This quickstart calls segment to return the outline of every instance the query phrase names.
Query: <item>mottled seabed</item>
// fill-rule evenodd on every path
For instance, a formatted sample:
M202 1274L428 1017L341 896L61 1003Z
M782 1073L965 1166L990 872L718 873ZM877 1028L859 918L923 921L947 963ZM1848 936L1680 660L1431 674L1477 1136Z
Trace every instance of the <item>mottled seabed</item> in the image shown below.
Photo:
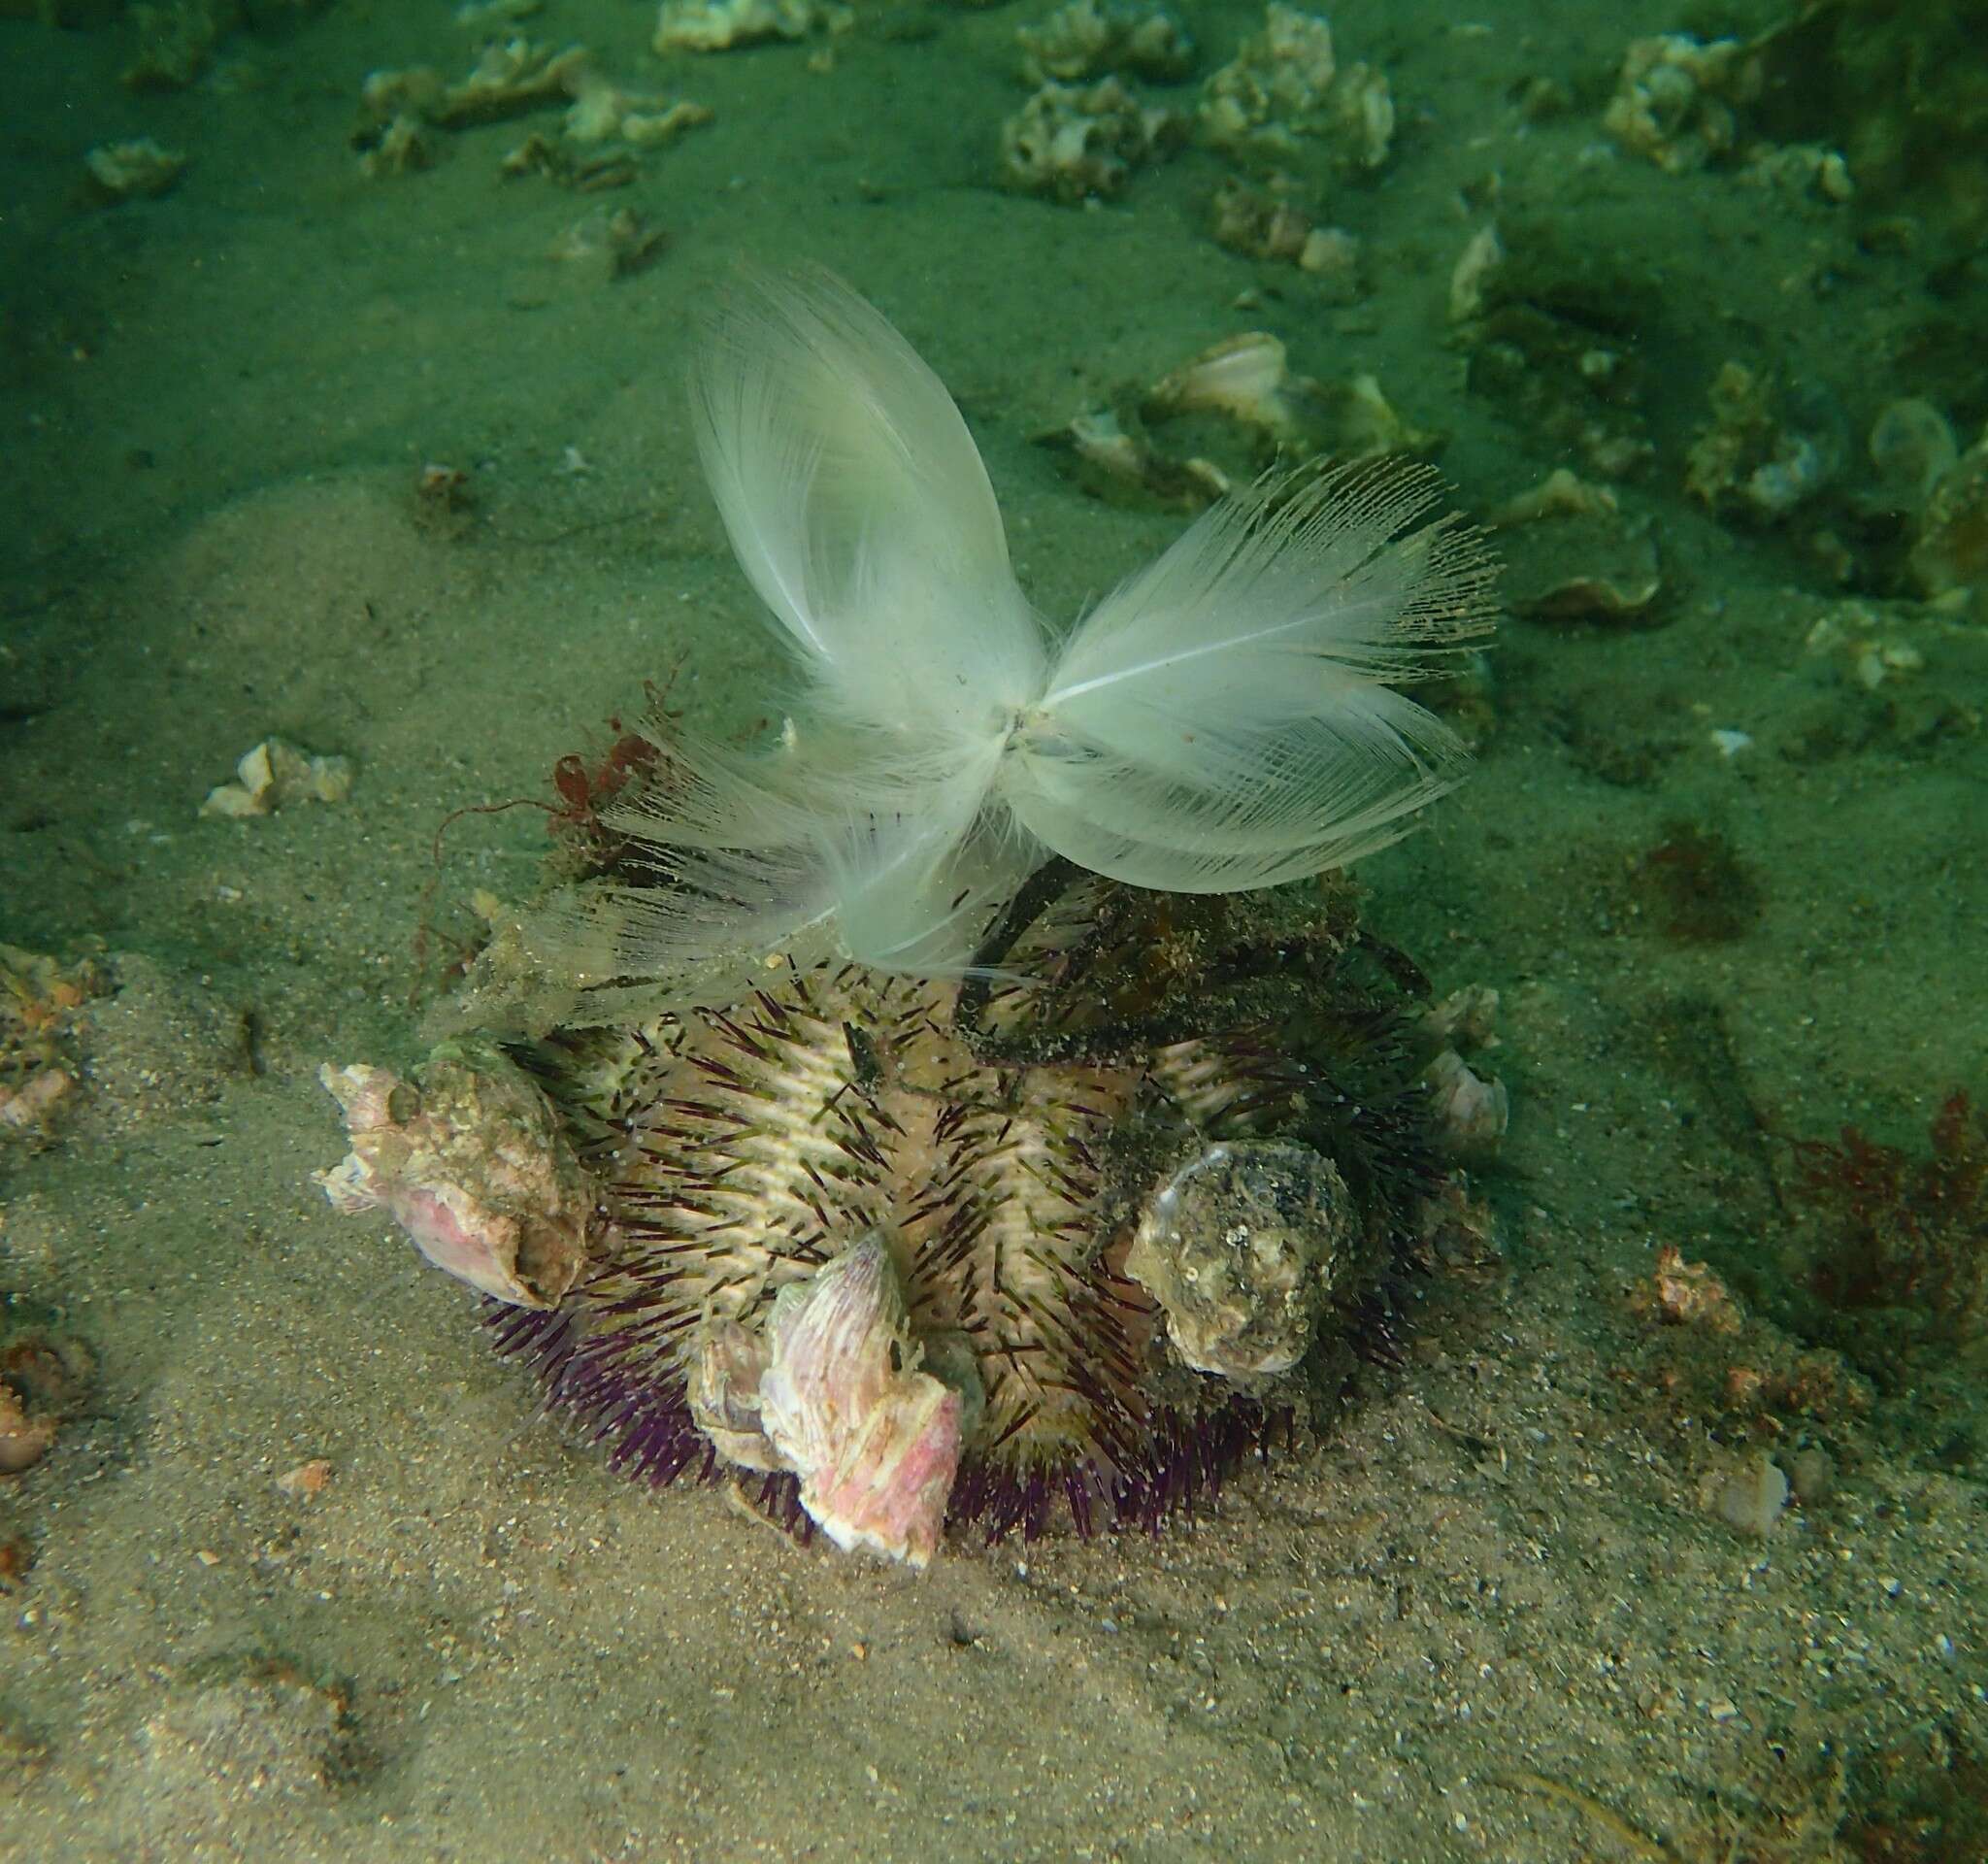
M236 36L191 90L128 94L129 33L0 20L12 85L0 260L6 422L0 720L0 940L105 967L122 987L84 1015L85 1087L50 1147L0 1152L0 1319L87 1352L55 1446L0 1498L0 1859L1290 1858L1971 1858L1988 1762L1983 1414L1978 1345L1847 1381L1806 1362L1794 1141L1851 1123L1915 1152L1949 1088L1985 1089L1979 982L1985 639L1976 614L1883 606L1872 638L1911 652L1874 684L1809 636L1842 598L1819 518L1764 530L1719 521L1681 489L1720 366L1776 372L1840 410L1851 484L1871 420L1896 395L1942 400L1965 447L1988 388L1947 325L1980 310L1972 280L1826 201L1613 154L1599 122L1627 37L1677 21L1565 3L1456 17L1367 0L1330 10L1345 51L1387 72L1402 116L1390 161L1328 210L1365 244L1366 295L1336 306L1304 272L1222 250L1206 234L1220 163L1189 151L1093 211L991 190L998 121L1021 102L1011 31L1044 8L866 7L823 72L803 46L725 55L666 76L636 4L553 0L529 29L717 111L619 194L669 235L655 262L625 280L544 254L597 200L494 175L517 124L458 133L430 172L369 182L348 144L368 70L469 56L445 6L339 5ZM335 1218L307 1178L343 1149L318 1063L414 1056L415 945L439 819L462 802L528 794L654 676L704 724L744 729L769 711L777 668L695 472L679 386L689 312L735 254L826 260L882 307L956 391L991 462L1024 584L1064 614L1147 557L1183 520L1084 498L1031 437L1242 328L1274 329L1309 375L1373 374L1480 515L1580 458L1511 400L1473 388L1447 306L1451 265L1490 219L1550 233L1609 298L1654 459L1632 485L1665 543L1662 626L1508 622L1472 707L1480 769L1416 838L1367 864L1371 922L1450 986L1496 985L1515 1120L1483 1189L1499 1216L1499 1267L1427 1285L1407 1354L1321 1446L1238 1481L1191 1532L949 1548L922 1579L791 1544L710 1489L646 1496L530 1416L522 1384L479 1341L467 1299L392 1237ZM196 815L243 750L273 732L357 764L350 800L241 823ZM459 823L433 905L446 936L472 889L522 892L545 842L533 811ZM104 211L80 189L86 147L144 134L191 156L172 193ZM1714 1266L1747 1307L1740 1332L1655 1319L1661 1248ZM1723 1506L1768 1452L1803 1481L1763 1537L1736 1532ZM425 511L414 488L430 462L468 474L467 513ZM1213 62L1256 20L1227 5L1193 16ZM1734 1368L1814 1381L1803 1402L1754 1403ZM324 1458L315 1495L277 1479ZM1519 107L1542 77L1565 106Z

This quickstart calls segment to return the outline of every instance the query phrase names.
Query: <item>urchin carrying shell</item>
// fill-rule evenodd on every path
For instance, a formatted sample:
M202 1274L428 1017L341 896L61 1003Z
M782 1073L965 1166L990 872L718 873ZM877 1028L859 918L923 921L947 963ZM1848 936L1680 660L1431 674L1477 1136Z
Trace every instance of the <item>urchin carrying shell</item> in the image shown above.
M948 1518L1034 1536L1063 1513L1082 1531L1110 1520L1155 1526L1211 1492L1240 1458L1338 1392L1355 1354L1380 1344L1418 1193L1434 1175L1413 1052L1389 988L1376 977L1355 985L1352 920L1342 895L1326 891L1310 904L1146 895L1062 870L1026 890L989 945L1001 983L919 981L832 963L772 974L741 1004L688 1010L627 1029L570 1032L520 1051L572 1130L605 1211L594 1265L556 1313L491 1312L499 1347L532 1364L552 1404L609 1444L613 1460L657 1482L730 1466L759 1472L769 1504L789 1510L810 1473L763 1453L750 1416L712 1400L741 1390L739 1342L764 1336L780 1305L863 1238L880 1238L903 1292L909 1350L960 1399L959 1455ZM1216 1249L1225 1227L1263 1223L1297 1162L1303 1190L1285 1201L1284 1308L1232 1323L1236 1337L1276 1336L1255 1362L1184 1349L1179 1282L1136 1252L1161 1214L1177 1245L1183 1227ZM1227 1173L1183 1166L1218 1152L1244 1165Z

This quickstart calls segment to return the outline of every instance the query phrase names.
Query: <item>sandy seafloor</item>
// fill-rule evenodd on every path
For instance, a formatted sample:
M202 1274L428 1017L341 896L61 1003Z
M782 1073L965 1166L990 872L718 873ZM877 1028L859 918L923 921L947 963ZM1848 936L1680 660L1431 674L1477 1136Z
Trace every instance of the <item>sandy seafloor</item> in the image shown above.
M0 1153L0 1281L13 1312L87 1348L95 1383L41 1464L0 1483L0 1534L32 1559L0 1592L0 1860L1362 1859L1978 1857L1957 1808L1988 1780L1988 1451L1977 1359L1805 1415L1737 1418L1711 1402L1730 1365L1799 1349L1773 1322L1791 1229L1787 1141L1852 1122L1913 1149L1949 1088L1982 1090L1983 741L1988 646L1977 621L1905 601L1880 613L1924 660L1871 690L1806 639L1839 596L1801 533L1726 526L1681 496L1682 461L1722 361L1773 366L1838 399L1854 435L1894 393L1940 394L1938 377L1886 378L1931 306L1908 249L1858 247L1841 209L1609 153L1596 115L1628 36L1677 21L1563 0L1472 16L1349 0L1330 10L1344 49L1386 69L1403 115L1392 161L1327 212L1366 242L1367 296L1334 307L1302 272L1220 250L1205 232L1217 163L1191 151L1091 212L992 190L996 125L1020 100L1011 33L1042 7L870 9L823 73L786 47L662 69L645 5L551 0L532 32L590 44L626 83L702 97L718 116L601 199L495 178L515 123L451 135L432 172L369 182L348 144L367 70L422 60L465 70L473 42L437 0L340 4L234 38L193 90L132 97L116 81L129 36L4 23L0 939L106 966L121 987L83 1019L83 1094L48 1148ZM1212 1515L1165 1537L949 1547L924 1577L793 1545L705 1489L643 1492L547 1424L476 1334L471 1301L379 1223L337 1219L307 1177L344 1149L319 1063L416 1059L414 945L437 821L456 804L525 793L679 662L674 701L722 730L777 708L777 660L699 482L679 385L691 312L737 254L828 260L895 319L957 393L989 458L1025 585L1065 615L1163 546L1184 519L1085 498L1030 436L1240 328L1274 328L1311 375L1372 371L1480 514L1570 457L1465 383L1444 309L1451 264L1495 205L1639 282L1620 315L1652 362L1652 464L1631 489L1666 544L1661 627L1506 623L1490 658L1479 770L1414 839L1366 864L1370 923L1451 986L1495 984L1514 1116L1502 1160L1475 1182L1498 1215L1500 1263L1424 1287L1405 1365L1373 1375L1326 1441L1234 1481ZM1668 939L1639 866L1679 820L1725 836L1759 895L1758 916L1709 943ZM246 823L200 818L201 797L269 732L356 761L351 799ZM1716 1265L1755 1311L1741 1337L1656 1326L1639 1299L1663 1244ZM455 829L439 899L528 891L545 830L522 811ZM110 211L81 196L83 149L140 133L191 154L173 193ZM632 279L543 256L602 199L650 215L669 249ZM1715 1503L1749 1455L1829 1464L1761 1538L1736 1533ZM470 474L469 519L424 524L413 489L428 461ZM1541 74L1569 86L1568 110L1529 123L1511 100ZM1252 20L1228 5L1195 15L1216 61ZM275 1479L315 1456L333 1473L314 1499ZM1980 421L1978 376L1948 384L1956 425Z

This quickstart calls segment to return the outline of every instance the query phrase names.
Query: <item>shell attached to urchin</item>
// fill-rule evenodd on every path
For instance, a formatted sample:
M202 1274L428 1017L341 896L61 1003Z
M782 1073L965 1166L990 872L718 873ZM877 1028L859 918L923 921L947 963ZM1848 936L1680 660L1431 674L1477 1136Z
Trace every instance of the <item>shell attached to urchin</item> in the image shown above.
M585 1268L553 1299L517 1289L485 1311L492 1337L624 1468L650 1481L748 1471L774 1513L813 1521L835 1541L924 1564L947 1522L1035 1536L1062 1513L1082 1532L1112 1521L1155 1527L1210 1495L1238 1460L1339 1394L1357 1355L1387 1346L1392 1300L1433 1168L1426 1089L1397 989L1363 955L1342 890L1285 897L1177 899L1051 869L1014 903L970 982L904 979L843 963L773 970L743 1001L512 1044L500 1066L534 1082L595 1197Z

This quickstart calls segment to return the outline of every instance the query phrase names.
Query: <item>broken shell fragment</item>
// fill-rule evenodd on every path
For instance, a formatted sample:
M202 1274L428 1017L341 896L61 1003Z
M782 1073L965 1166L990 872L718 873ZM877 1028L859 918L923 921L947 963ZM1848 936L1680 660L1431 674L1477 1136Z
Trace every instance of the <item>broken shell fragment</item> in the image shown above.
M693 1421L727 1462L746 1469L771 1472L783 1468L779 1452L768 1441L760 1420L759 1385L769 1364L769 1348L765 1337L739 1322L708 1314L697 1333L686 1379L686 1399Z
M1625 147L1673 174L1689 173L1732 152L1741 138L1741 116L1759 97L1765 82L1757 47L1732 38L1704 42L1686 34L1667 34L1632 40L1626 50L1615 93L1604 113L1604 126Z
M686 100L675 100L651 94L631 92L592 72L582 71L575 87L575 100L564 118L564 134L572 143L590 146L616 139L638 148L659 147L677 139L684 130L712 122L714 114L709 107Z
M1208 79L1199 110L1200 139L1215 150L1279 163L1298 155L1307 140L1321 140L1337 167L1373 170L1386 160L1395 125L1395 112L1386 77L1366 64L1338 65L1329 25L1323 17L1273 2L1266 10L1264 30L1245 39L1236 58Z
M1474 1048L1501 1046L1495 1032L1502 994L1493 986L1471 984L1460 987L1430 1008L1418 1020L1416 1033L1438 1049L1459 1046Z
M1792 397L1803 404L1801 426L1780 405L1789 398L1776 383L1743 364L1730 360L1722 366L1707 395L1710 417L1688 449L1685 491L1718 516L1770 524L1778 522L1824 488L1834 470L1834 442L1822 429L1829 416L1813 395Z
M630 207L613 210L599 209L568 227L547 250L549 258L585 268L599 278L610 283L631 277L646 268L665 250L668 234Z
M1448 295L1448 318L1453 323L1467 323L1482 316L1486 308L1488 283L1506 261L1506 251L1495 225L1486 224L1470 239L1451 273Z
M556 1307L587 1260L587 1227L593 1205L592 1190L544 1093L499 1050L479 1045L445 1043L436 1048L413 1084L387 1070L360 1064L320 1069L320 1082L343 1107L352 1150L336 1168L312 1175L342 1215L380 1208L392 1215L430 1262L483 1293L527 1309Z
M1481 1157L1496 1152L1509 1125L1508 1092L1500 1079L1476 1074L1454 1048L1446 1048L1431 1063L1425 1075L1433 1096L1438 1126L1451 1157Z
M1278 181L1261 188L1233 178L1218 189L1213 202L1212 235L1218 245L1252 258L1288 261L1320 281L1324 295L1335 303L1351 304L1361 295L1359 241L1343 228L1318 225L1291 200Z
M1488 515L1488 523L1499 529L1554 517L1613 516L1619 509L1619 501L1613 491L1579 479L1570 468L1558 467L1538 484L1501 505Z
M1127 432L1114 414L1107 410L1080 414L1063 427L1035 436L1037 443L1073 454L1091 492L1108 499L1133 492L1196 511L1228 494L1234 482L1212 461L1198 456L1176 459L1161 453L1143 437Z
M1194 42L1184 25L1163 11L1142 11L1086 0L1072 0L1037 25L1020 27L1014 36L1023 52L1023 74L1028 83L1076 82L1115 70L1161 83L1178 82L1191 72L1196 54Z
M21 1474L38 1462L55 1439L57 1427L53 1417L31 1416L11 1385L0 1381L0 1477Z
M488 47L465 80L444 90L425 114L429 120L444 128L456 129L498 121L561 102L574 95L589 71L590 55L584 47L574 46L554 54L550 47L517 38Z
M1959 450L1951 426L1938 407L1920 398L1905 398L1892 401L1883 408L1873 423L1868 441L1869 456L1883 487L1910 508L1917 509L1958 460Z
M1294 398L1310 385L1291 374L1284 343L1267 332L1247 332L1220 341L1155 383L1149 392L1144 413L1156 416L1198 411L1217 412L1277 438L1292 435L1301 424Z
M921 1357L911 1339L897 1270L881 1234L872 1230L811 1278L781 1289L766 1321L767 1365L757 1390L760 1431L783 1466L801 1477L801 1505L834 1543L845 1549L863 1547L922 1569L936 1549L961 1453L961 1393L917 1368ZM736 1346L724 1349L738 1369Z
M51 1066L38 1071L17 1089L0 1082L0 1134L17 1133L45 1138L56 1112L76 1087L76 1078L61 1067Z
M396 113L380 131L376 142L360 155L361 170L370 180L411 174L435 166L440 152L418 117L407 112Z
M214 787L201 806L200 815L236 818L265 816L299 801L341 802L349 794L353 780L351 763L343 756L314 754L272 737L251 748L237 763L238 782Z
M1146 1205L1126 1261L1126 1273L1153 1296L1165 1313L1169 1339L1183 1360L1196 1370L1238 1379L1286 1372L1305 1355L1336 1288L1354 1260L1352 1204L1347 1185L1331 1160L1308 1147L1287 1141L1242 1141L1208 1147L1164 1183Z
M168 150L149 138L93 147L84 157L92 185L105 202L119 202L134 198L154 198L167 192L177 182L188 159L183 153Z
M1288 199L1232 178L1218 189L1213 201L1213 237L1218 245L1254 258L1298 261L1313 229L1309 217Z
M1504 525L1500 540L1506 597L1513 613L1541 620L1600 622L1628 626L1651 626L1664 617L1658 601L1666 585L1654 532L1647 519L1629 517L1595 501L1595 509L1582 509L1572 487L1562 497L1549 483L1516 500L1495 520ZM1535 498L1541 501L1538 514L1525 509Z
M707 52L775 41L796 41L806 38L828 14L815 0L664 0L650 44L659 55L678 50Z
M1937 600L1969 588L1988 587L1988 434L1940 475L1929 495L1910 558L1910 570L1927 597Z
M999 179L1008 186L1071 205L1121 194L1133 170L1164 158L1187 139L1186 118L1165 107L1144 105L1114 76L1088 87L1045 83L1002 127Z

